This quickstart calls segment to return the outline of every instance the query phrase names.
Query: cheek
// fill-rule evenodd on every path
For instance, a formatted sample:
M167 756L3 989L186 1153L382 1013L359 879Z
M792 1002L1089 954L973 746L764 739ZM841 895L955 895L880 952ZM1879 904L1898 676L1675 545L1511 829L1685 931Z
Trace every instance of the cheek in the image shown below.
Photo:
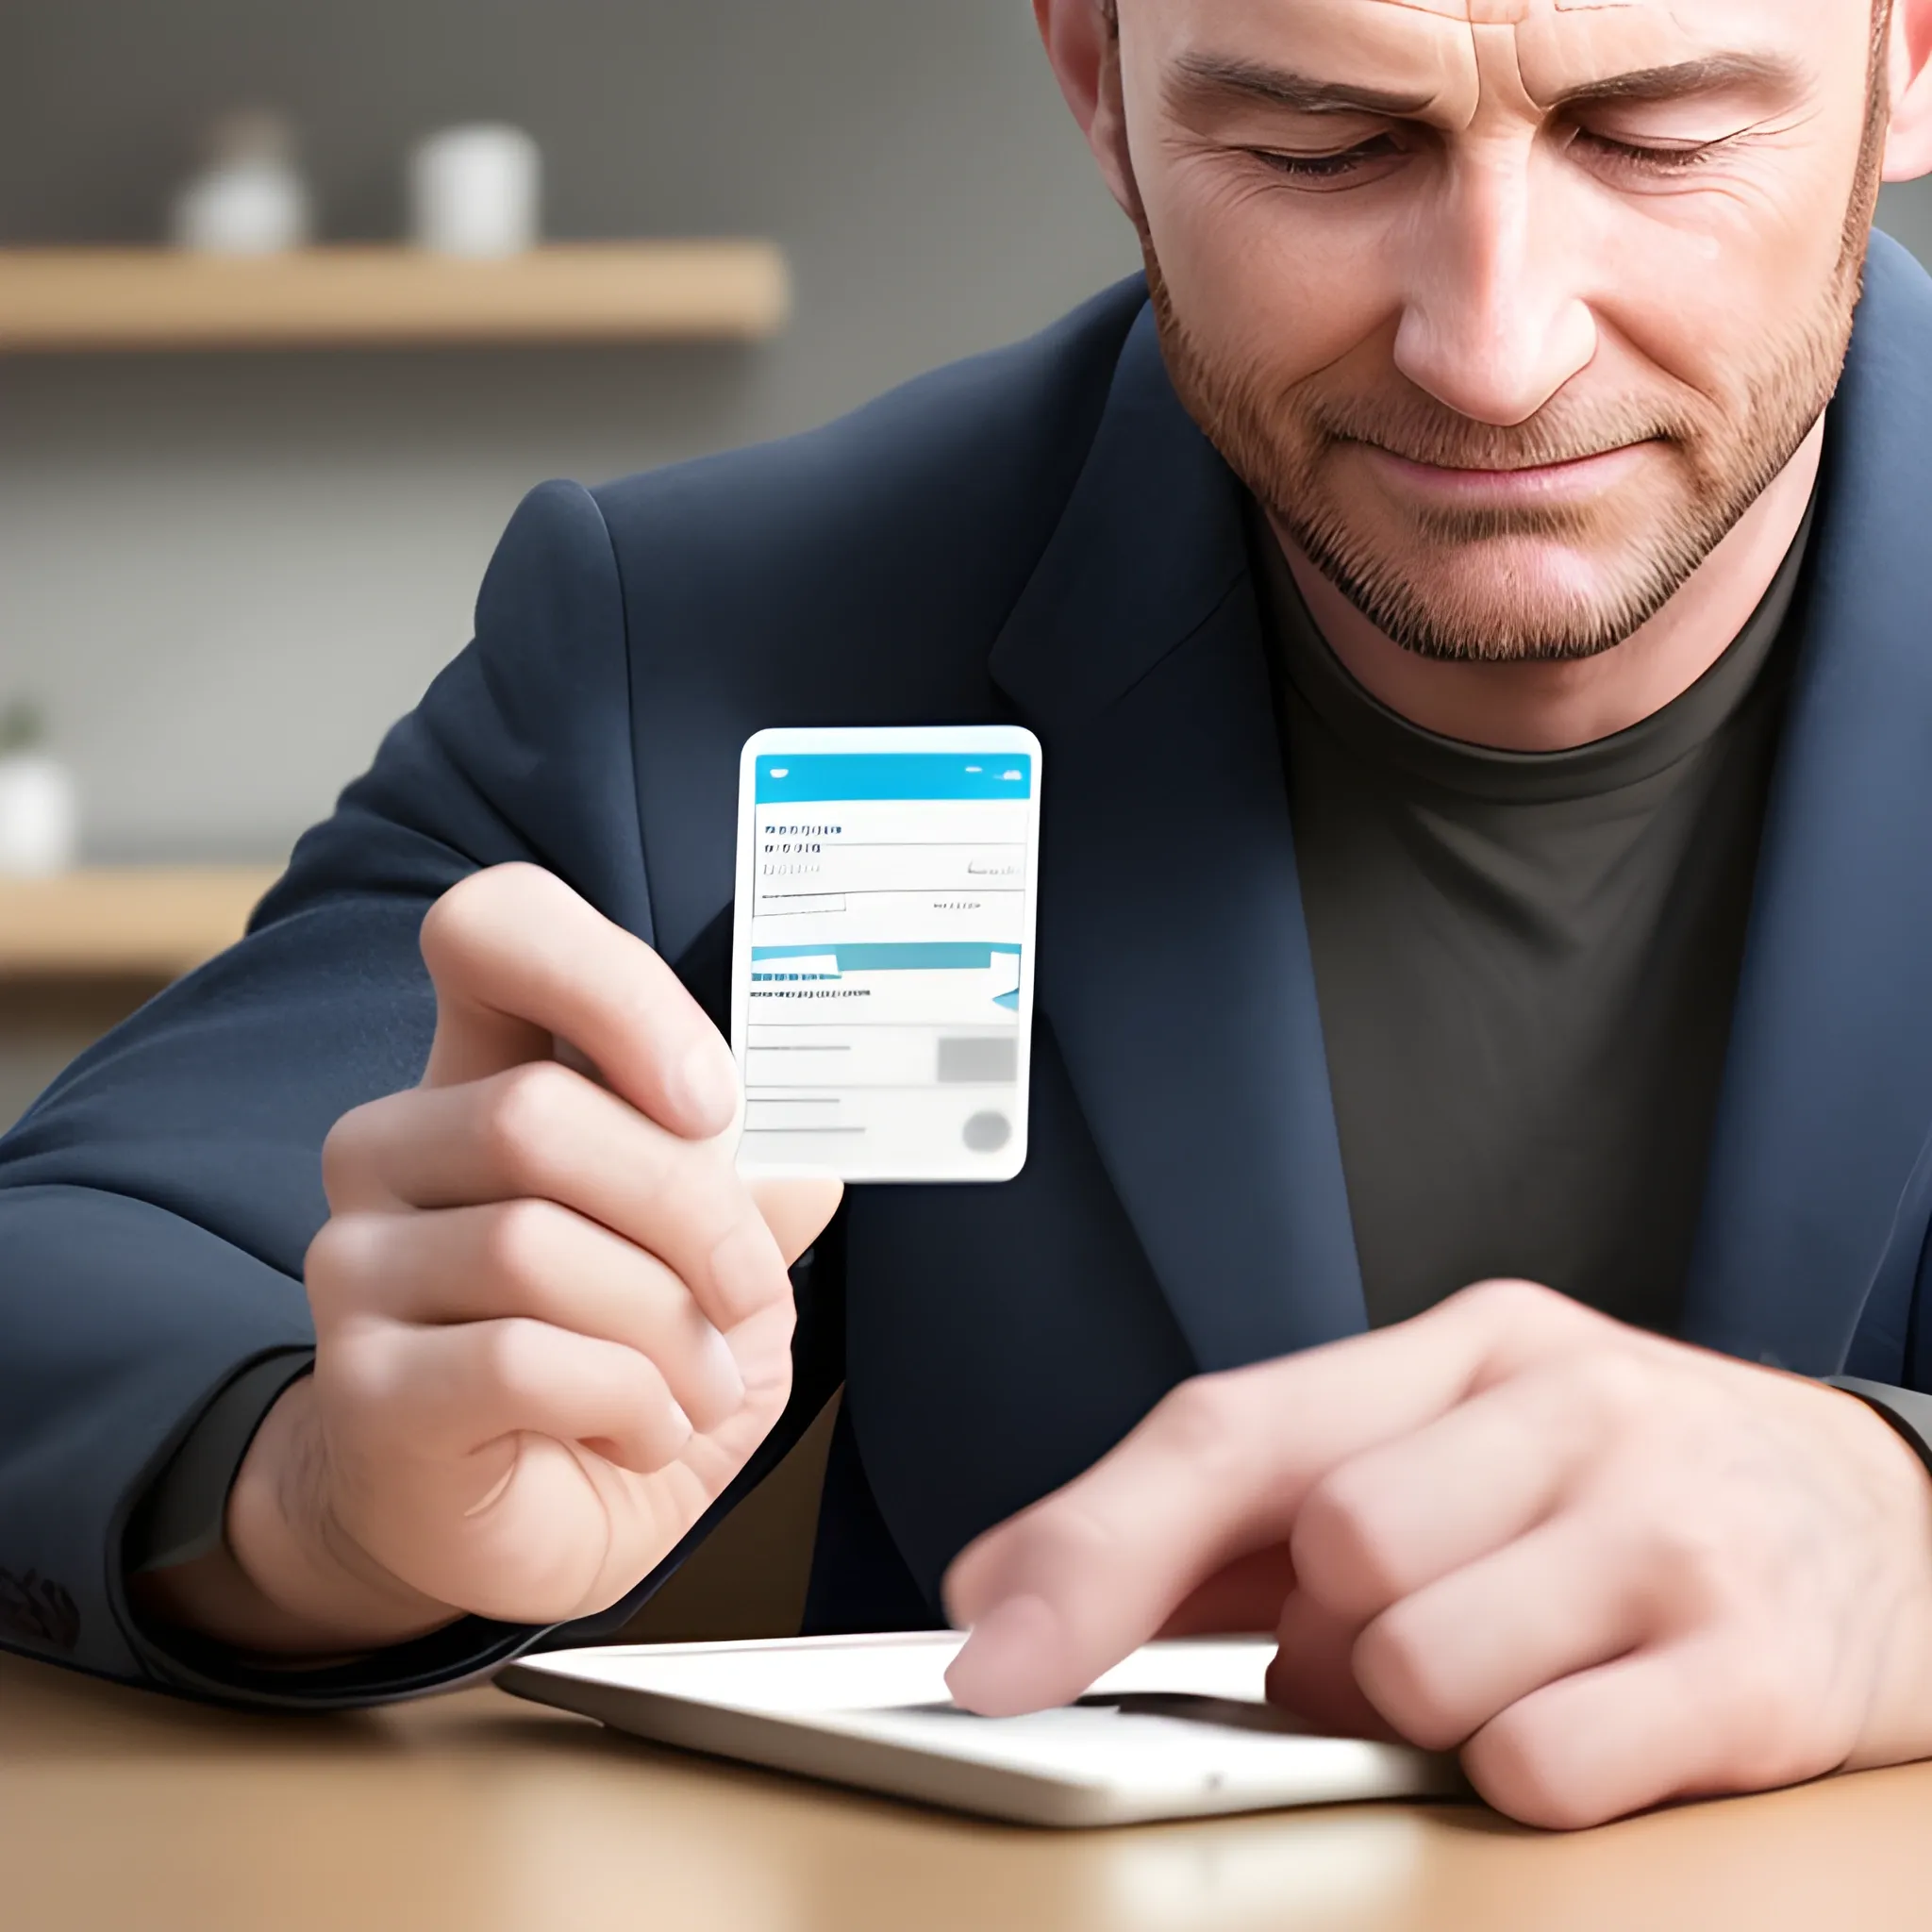
M1177 314L1192 338L1219 362L1267 375L1274 386L1288 386L1335 363L1378 333L1392 336L1401 313L1398 258L1386 213L1370 209L1367 199L1340 195L1298 196L1215 161L1174 165L1141 186L1151 237Z
M1640 203L1601 211L1593 226L1591 257L1598 267L1591 300L1602 331L1649 366L1707 397L1735 393L1741 379L1763 375L1768 365L1827 312L1843 248L1845 203L1818 196L1767 194L1756 190L1708 190L1661 212Z
M1569 271L1608 335L1622 338L1645 361L1708 395L1727 394L1829 313L1841 271L1864 132L1864 89L1847 75L1845 87L1831 89L1827 106L1800 127L1773 132L1718 158L1682 182L1624 192L1552 155L1538 187L1551 212L1545 240L1567 243Z

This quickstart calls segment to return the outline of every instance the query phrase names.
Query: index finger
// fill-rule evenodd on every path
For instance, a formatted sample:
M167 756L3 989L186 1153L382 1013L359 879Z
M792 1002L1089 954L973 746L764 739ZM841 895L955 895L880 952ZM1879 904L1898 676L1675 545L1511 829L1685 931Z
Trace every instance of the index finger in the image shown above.
M1503 1323L1501 1309L1468 1298L1402 1325L1288 1358L1191 1381L1175 1390L1112 1452L1071 1484L971 1544L949 1572L944 1591L953 1621L973 1632L947 1676L957 1701L985 1715L1009 1715L1068 1703L1166 1624L1190 1595L1237 1558L1288 1541L1307 1492L1338 1462L1435 1421L1485 1381L1497 1355L1535 1354L1557 1334L1576 1335L1570 1318L1539 1319L1532 1302L1516 1303L1527 1322Z
M423 1084L433 1087L473 1082L529 1061L552 1058L558 1040L576 1049L619 1095L659 1125L686 1139L710 1139L728 1128L736 1111L737 1075L726 1042L665 963L645 942L606 918L556 876L531 864L510 864L477 873L444 893L425 918L421 947L438 994L437 1029Z

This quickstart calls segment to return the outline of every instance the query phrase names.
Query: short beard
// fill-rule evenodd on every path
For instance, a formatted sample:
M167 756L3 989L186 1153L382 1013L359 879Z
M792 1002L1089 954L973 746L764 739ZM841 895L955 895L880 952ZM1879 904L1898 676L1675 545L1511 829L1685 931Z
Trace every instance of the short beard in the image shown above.
M1870 111L1840 258L1829 283L1806 318L1764 340L1761 352L1715 397L1681 388L1662 400L1594 403L1560 391L1528 423L1505 428L1462 417L1398 376L1379 392L1352 393L1325 371L1276 391L1261 372L1236 366L1199 340L1179 315L1144 220L1138 223L1164 357L1180 400L1241 480L1320 572L1382 633L1417 657L1454 661L1564 661L1595 657L1623 643L1668 605L1797 454L1834 395L1849 344L1877 197L1889 108L1884 54L1887 8L1878 8ZM1649 441L1673 456L1679 483L1661 510L1656 491L1625 491L1609 506L1424 511L1406 517L1407 543L1355 527L1324 477L1335 453L1366 444L1416 461L1452 468L1509 469L1562 462ZM1601 592L1535 596L1506 553L1486 571L1463 571L1484 547L1568 539L1620 559L1615 580Z

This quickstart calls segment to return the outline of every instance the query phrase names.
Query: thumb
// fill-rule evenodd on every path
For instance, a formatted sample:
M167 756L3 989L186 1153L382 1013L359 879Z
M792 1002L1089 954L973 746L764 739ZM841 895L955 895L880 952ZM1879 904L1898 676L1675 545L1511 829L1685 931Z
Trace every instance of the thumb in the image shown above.
M842 1183L831 1177L754 1179L747 1185L789 1267L808 1248L829 1224L842 1200Z

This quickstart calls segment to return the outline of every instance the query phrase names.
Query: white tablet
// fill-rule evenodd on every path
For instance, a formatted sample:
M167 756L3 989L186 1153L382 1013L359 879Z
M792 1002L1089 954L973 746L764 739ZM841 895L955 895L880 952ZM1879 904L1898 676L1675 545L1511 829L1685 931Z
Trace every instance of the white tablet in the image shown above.
M1075 1706L1015 1719L980 1719L953 1705L943 1674L965 1640L954 1632L892 1636L577 1650L539 1657L507 1668L495 1681L513 1695L583 1714L653 1741L1005 1820L1049 1826L1096 1826L1353 1801L1455 1797L1467 1792L1453 1760L1392 1745L1307 1734L1262 1700L1263 1676L1274 1644L1267 1639L1210 1639L1150 1643L1106 1676Z

